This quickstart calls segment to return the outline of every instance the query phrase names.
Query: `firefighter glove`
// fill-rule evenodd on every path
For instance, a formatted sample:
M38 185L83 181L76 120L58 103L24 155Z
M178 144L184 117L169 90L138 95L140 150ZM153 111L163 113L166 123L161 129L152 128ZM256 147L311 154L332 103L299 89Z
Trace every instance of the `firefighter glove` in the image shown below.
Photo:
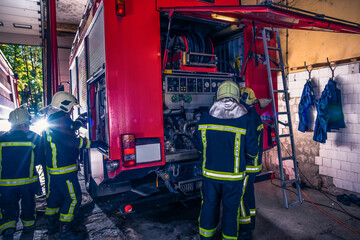
M74 129L77 130L81 127L87 128L87 113L84 113L82 114L74 121L73 126Z

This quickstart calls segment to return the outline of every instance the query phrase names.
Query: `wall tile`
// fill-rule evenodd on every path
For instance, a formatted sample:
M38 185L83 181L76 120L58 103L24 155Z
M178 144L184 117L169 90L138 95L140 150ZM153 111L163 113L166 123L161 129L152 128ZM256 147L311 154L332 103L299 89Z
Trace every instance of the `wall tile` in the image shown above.
M343 170L336 170L336 177L340 178L338 179L343 179L343 180L347 179L347 176L348 172Z
M318 156L315 156L315 164L321 166L323 165L323 158Z
M325 166L331 168L332 166L332 159L325 157L323 159L323 166Z
M341 161L339 160L332 159L332 168L337 169L341 169Z
M341 165L340 169L346 171L351 171L351 163L350 162L342 161L341 160L340 167Z
M349 74L359 73L359 63L352 63L354 64L350 64L348 65L349 69Z
M343 182L343 189L350 190L348 191L353 191L354 190L354 186L353 182L352 182L345 180Z
M334 178L333 179L333 183L336 187L341 188L343 188L343 180L342 179Z
M349 163L351 164L351 168L350 166L352 172L355 172L360 174L360 163Z
M328 169L330 168L323 166L319 166L319 174L326 175L324 176L328 175Z
M360 183L359 185L360 181L359 183L355 183L353 184L354 188L354 190L352 191L359 193L360 193Z

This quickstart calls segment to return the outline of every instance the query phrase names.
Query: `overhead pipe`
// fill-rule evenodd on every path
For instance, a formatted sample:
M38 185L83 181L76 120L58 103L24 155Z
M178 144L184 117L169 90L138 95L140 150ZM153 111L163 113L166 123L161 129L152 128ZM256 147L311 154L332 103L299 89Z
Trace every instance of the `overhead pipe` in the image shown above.
M50 46L50 51L48 54L50 53L51 57L50 58L50 63L47 64L51 66L47 68L51 70L51 80L48 82L51 82L51 86L47 87L51 87L52 91L51 92L53 96L57 91L58 83L58 54L57 50L58 46L57 44L56 23L56 0L48 0L48 14L49 12L48 21L48 32L50 29L50 34L48 34L48 36L50 35L50 41L48 42L48 46ZM51 96L48 96L48 100L50 98L51 100Z
M43 74L44 72L42 79L44 91L43 92L44 106L45 106L51 103L48 101L47 100L48 97L46 96L51 96L51 91L48 91L48 87L47 86L49 85L47 81L49 79L48 74L49 69L45 72L46 61L48 61L48 57L45 58L46 54L45 48L47 47L45 39L47 38L47 32L44 30L47 28L48 30L48 26L46 28L45 25L45 16L48 17L48 11L45 12L44 0L40 0L41 23L41 39L42 39L41 43L42 55L42 62ZM46 33L46 37L45 35ZM46 76L45 74L46 72Z
M49 0L46 0L46 70L46 80L43 81L46 82L46 85L44 83L44 88L46 87L46 93L45 97L46 101L46 105L48 105L51 103L52 93L52 86L51 61L51 46L50 21L49 22L50 17Z

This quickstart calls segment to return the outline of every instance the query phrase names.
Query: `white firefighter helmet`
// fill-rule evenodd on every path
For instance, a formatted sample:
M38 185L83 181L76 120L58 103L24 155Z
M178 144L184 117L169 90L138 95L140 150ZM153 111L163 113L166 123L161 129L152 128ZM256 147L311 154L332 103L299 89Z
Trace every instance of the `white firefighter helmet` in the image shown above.
M224 98L232 98L239 102L240 95L238 86L235 82L228 80L223 82L222 82L218 88L217 93L217 100L220 100Z
M30 121L30 116L27 110L27 109L20 107L21 108L16 108L16 109L10 112L8 121L13 125L17 125L27 123L31 122Z
M55 93L52 99L50 106L56 109L61 110L67 113L70 112L73 107L74 106L79 104L77 99L76 98L76 97L69 93L64 91L60 91L56 93Z

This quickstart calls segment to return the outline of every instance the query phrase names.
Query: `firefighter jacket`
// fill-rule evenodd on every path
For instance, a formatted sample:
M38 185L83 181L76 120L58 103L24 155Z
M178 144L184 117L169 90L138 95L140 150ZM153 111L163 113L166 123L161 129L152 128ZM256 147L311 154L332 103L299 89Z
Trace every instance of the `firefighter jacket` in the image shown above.
M251 120L252 121L254 122L256 129L256 134L257 144L258 148L256 156L254 160L254 164L247 164L246 169L247 173L257 173L261 172L262 168L262 163L263 143L263 126L262 121L254 106L247 108L248 110L248 114L247 114Z
M50 175L55 175L64 174L77 171L78 169L77 161L79 154L79 150L87 148L90 148L90 141L85 138L77 137L73 128L72 127L73 122L67 114L61 111L51 115L48 120L50 126L43 134L43 141L45 146L46 160L47 170Z
M336 86L336 82L331 78L323 91L318 103L317 108L317 116L315 124L314 135L313 140L321 143L325 143L327 139L327 132L329 132L333 129L345 128L344 115L342 109L341 96L341 92Z
M36 169L35 170L36 165L40 164L43 157L40 144L40 136L34 132L30 131L27 133L17 130L4 133L0 136L0 186L19 186L33 183L38 181L38 175Z
M195 147L203 154L201 154L203 162L202 169L203 177L211 181L225 182L232 181L239 181L244 179L246 175L246 165L253 165L258 151L258 141L254 122L246 115L232 119L221 119L213 117L206 113L205 113L199 121L195 131L193 140Z
M307 81L304 86L298 108L299 119L299 123L298 130L302 132L308 131L309 130L309 126L308 111L311 106L316 106L317 104L316 96L315 96L313 87L310 81Z

